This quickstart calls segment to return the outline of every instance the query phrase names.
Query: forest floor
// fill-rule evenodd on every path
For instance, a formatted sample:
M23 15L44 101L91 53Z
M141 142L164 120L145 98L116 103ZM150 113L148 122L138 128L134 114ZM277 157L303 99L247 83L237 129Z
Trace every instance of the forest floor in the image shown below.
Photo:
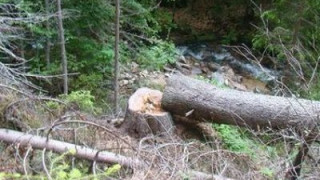
M123 120L123 116L106 115L98 117L89 113L80 111L78 105L67 105L63 103L34 95L30 90L21 94L20 90L27 88L19 81L14 85L2 79L2 83L15 89L1 87L1 111L2 127L18 130L43 136L47 136L51 127L58 122L63 122L61 125L54 127L49 137L53 139L59 140L135 158L148 163L148 167L137 169L122 168L112 175L103 176L108 179L227 179L226 177L233 179L276 179L284 177L289 167L291 159L287 156L293 154L289 148L296 145L288 143L278 143L277 138L282 138L281 133L268 135L224 126L215 126L216 135L213 141L207 141L203 138L202 134L192 127L179 124L176 125L175 133L169 136L159 135L152 135L142 138L129 137L120 126ZM80 169L82 179L93 179L87 172L94 170L97 174L104 174L112 165L98 163L91 167L90 162L51 153L47 153L44 158L40 150L31 150L27 147L21 147L17 144L8 145L1 142L0 147L0 172L5 172L5 177L15 178L7 175L14 173L29 175L20 175L17 179L39 179L46 176L44 170L44 162L49 168L49 174L55 179L59 179L59 173L71 173L73 169ZM147 87L160 90L164 89L166 84L165 79L173 73L181 73L195 77L212 75L213 70L222 69L223 85L235 89L251 91L258 89L267 91L266 85L258 82L253 83L249 86L239 80L239 76L230 67L222 66L217 69L211 64L203 64L181 57L177 63L166 67L165 72L142 70L134 63L121 73L120 83L122 96L126 100L138 87ZM317 167L306 169L306 173L315 177ZM311 152L315 154L319 149L316 145ZM70 122L73 120L80 121L76 123ZM264 142L263 138L270 139ZM94 125L85 122L95 123Z

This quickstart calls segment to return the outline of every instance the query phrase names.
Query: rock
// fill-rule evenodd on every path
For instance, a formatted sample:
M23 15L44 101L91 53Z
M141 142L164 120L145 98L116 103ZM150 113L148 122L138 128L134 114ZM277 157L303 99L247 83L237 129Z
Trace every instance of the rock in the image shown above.
M120 75L120 79L130 79L134 76L132 74L128 73L123 73L121 74Z
M123 85L128 85L129 84L129 80L123 80Z
M130 66L131 72L134 73L138 72L139 68L139 65L137 63L133 62L132 62Z
M178 59L179 62L183 62L183 63L187 64L187 60L186 60L185 56L181 55Z
M210 70L213 71L217 71L221 66L219 64L211 62L210 61L207 65Z
M138 76L143 77L147 77L149 73L148 72L147 70L144 70L138 74L140 75Z
M202 74L202 70L198 67L193 67L191 70L191 75L197 75Z

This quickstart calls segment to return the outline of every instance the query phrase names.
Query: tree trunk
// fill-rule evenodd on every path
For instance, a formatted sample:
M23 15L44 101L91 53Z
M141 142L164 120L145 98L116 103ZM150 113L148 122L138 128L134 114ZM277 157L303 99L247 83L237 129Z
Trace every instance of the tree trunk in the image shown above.
M160 102L161 104L162 93L159 91L146 88L140 88L130 97L128 101L128 105L125 118L122 127L126 133L137 138L141 138L151 134L160 135L158 134L170 135L173 129L172 119L169 113L162 110Z
M63 17L61 7L61 0L57 0L58 16L58 20L59 36L61 47L61 56L62 60L63 78L63 82L64 94L68 94L68 78L67 63L67 59L65 45L64 29L63 26Z
M49 36L47 34L46 41L45 56L46 63L47 67L47 69L49 69L50 61L50 52L51 44ZM49 16L50 12L49 5L49 0L45 0L45 8L47 21L46 19L46 29L48 33L50 30Z
M142 167L146 165L141 161L120 155L109 152L100 152L96 150L82 146L55 140L48 140L44 137L37 136L16 131L5 129L0 129L0 140L9 143L15 143L19 144L19 147L24 147L30 145L35 149L42 149L46 148L46 150L51 151L58 153L64 153L68 152L73 149L76 150L76 153L72 155L78 158L90 160L94 161L95 159L97 162L110 163L114 164L116 163L121 165L125 167Z
M120 0L116 0L116 11L115 34L115 47L114 72L114 102L115 114L119 113L119 81L118 83L119 79L119 35L120 17Z
M319 117L320 102L301 99L283 97L279 97L267 95L257 94L228 89L221 89L202 81L178 75L173 75L168 81L167 86L165 89L162 100L162 107L174 115L184 116L188 116L188 119L201 122L210 122L226 124L237 125L254 128L254 129L267 127L276 128L294 127L302 125L305 127L312 127L315 122L319 122L318 115Z

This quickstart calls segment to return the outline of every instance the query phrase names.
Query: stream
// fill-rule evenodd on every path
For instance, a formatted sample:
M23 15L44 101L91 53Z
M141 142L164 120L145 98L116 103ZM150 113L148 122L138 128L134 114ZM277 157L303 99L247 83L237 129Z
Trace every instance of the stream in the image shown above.
M246 59L237 57L232 54L229 49L223 47L217 46L212 46L202 43L197 44L189 44L177 46L178 52L180 55L180 60L189 65L189 70L182 71L182 73L192 76L204 76L210 79L215 82L219 86L227 86L231 88L246 91L251 91L261 93L265 93L270 94L274 84L275 80L279 78L281 73L263 66L256 63L250 62Z

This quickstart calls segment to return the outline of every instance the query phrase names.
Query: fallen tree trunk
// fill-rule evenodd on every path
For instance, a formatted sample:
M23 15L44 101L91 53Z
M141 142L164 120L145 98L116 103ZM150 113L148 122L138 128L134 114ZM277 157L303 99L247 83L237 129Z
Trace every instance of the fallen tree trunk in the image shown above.
M79 158L94 161L106 163L119 164L125 167L142 167L146 165L143 162L138 160L109 152L100 152L96 150L82 146L77 145L60 141L48 139L48 140L44 137L37 136L16 131L5 129L0 129L0 140L9 143L18 143L20 147L24 147L30 145L35 149L42 149L46 148L46 150L51 151L58 153L64 153L68 152L73 149L75 149L76 153L71 155Z
M174 115L182 116L194 121L205 122L211 122L225 124L237 125L254 128L262 128L266 127L277 128L294 127L299 125L308 126L312 126L319 122L320 102L294 98L281 97L258 94L228 89L221 89L207 83L180 75L173 75L169 79L162 98L162 107Z

